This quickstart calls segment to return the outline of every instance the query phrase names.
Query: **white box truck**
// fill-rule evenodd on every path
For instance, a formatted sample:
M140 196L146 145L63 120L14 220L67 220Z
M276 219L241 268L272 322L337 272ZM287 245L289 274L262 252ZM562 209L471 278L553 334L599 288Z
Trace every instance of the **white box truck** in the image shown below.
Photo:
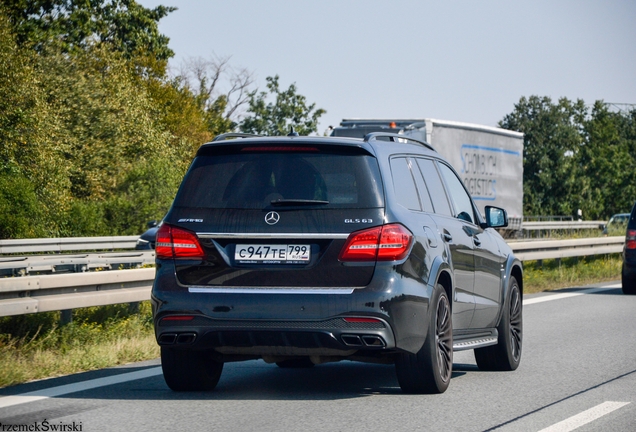
M431 145L452 164L463 180L465 185L483 214L485 205L493 205L506 209L510 220L510 230L520 230L523 214L523 133L481 125L425 118L426 119L344 119L339 126L333 129L331 136L364 137L367 133L380 131L401 134L417 139L425 141Z

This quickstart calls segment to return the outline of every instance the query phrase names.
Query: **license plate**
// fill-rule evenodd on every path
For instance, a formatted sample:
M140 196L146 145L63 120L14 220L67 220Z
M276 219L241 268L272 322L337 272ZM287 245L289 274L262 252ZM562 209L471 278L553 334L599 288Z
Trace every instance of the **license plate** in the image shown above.
M279 244L237 244L234 258L237 263L246 264L301 264L310 261L310 245L287 244L283 245Z

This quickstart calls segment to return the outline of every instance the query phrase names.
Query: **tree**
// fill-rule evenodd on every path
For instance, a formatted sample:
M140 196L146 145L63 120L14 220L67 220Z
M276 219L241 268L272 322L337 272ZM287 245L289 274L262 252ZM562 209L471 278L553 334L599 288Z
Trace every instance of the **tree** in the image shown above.
M636 197L636 109L628 113L612 112L604 101L596 101L590 110L581 99L573 102L563 98L555 104L547 97L532 96L528 98L522 97L512 113L508 114L499 123L500 127L524 132L524 214L529 215L574 215L581 208L586 219L606 219L614 213L629 211Z
M308 135L317 131L318 119L327 112L323 109L315 109L315 102L307 106L306 97L297 93L295 82L287 90L281 91L279 87L279 75L272 77L267 77L267 87L270 95L275 97L275 103L265 101L269 97L267 92L258 93L255 91L249 94L249 106L248 111L251 115L246 116L240 124L239 127L242 132L272 136L285 135L289 133L291 127L301 135Z
M578 160L581 173L580 178L585 187L582 192L589 217L595 219L607 219L611 214L629 211L636 199L636 110L626 114L610 112L607 105L601 101L597 101L593 106L589 118L585 121L583 130L584 142L580 149Z
M214 135L224 133L234 129L237 125L236 121L241 112L242 107L249 101L250 89L254 81L253 74L248 69L232 67L229 62L230 58L213 55L210 59L198 58L187 60L179 77L185 87L192 91L200 109L204 112L209 131Z
M580 176L578 172L576 159L583 140L581 133L587 110L582 99L573 102L564 98L554 105L549 97L532 96L528 98L522 97L512 113L505 116L499 123L500 127L524 133L524 160L523 165L524 211L525 215L574 215L578 208L583 208L579 198L581 189Z
M67 164L63 161L64 144L57 139L60 126L55 113L48 105L46 95L41 86L42 80L38 70L38 57L31 52L21 49L16 42L9 20L0 7L0 204L1 222L0 237L31 237L55 232L44 227L48 220L54 220L68 203L68 185Z
M128 59L134 59L146 71L162 74L165 70L166 61L175 54L168 46L169 38L158 32L158 21L177 8L161 6L152 9L148 9L131 0L4 0L4 7L15 30L17 43L21 46L29 46L40 52L53 48L68 53L84 50L97 42L108 44L110 48L121 53Z

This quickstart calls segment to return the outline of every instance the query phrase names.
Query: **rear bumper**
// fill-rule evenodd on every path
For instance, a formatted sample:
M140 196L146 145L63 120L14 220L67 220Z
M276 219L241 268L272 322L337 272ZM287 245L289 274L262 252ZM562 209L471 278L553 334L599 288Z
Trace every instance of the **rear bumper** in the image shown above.
M378 351L394 348L395 344L392 330L386 321L380 320L373 322L347 322L342 318L314 321L231 320L218 320L199 315L188 321L173 321L158 319L156 323L156 334L158 343L162 346L170 346L175 348L213 350L225 355L269 356L348 356L360 351Z
M636 280L636 250L632 249L624 249L623 254L623 275Z
M177 285L172 269L168 266L159 267L151 295L156 337L160 345L183 349L212 350L224 355L269 356L347 356L399 351L417 352L424 342L428 328L429 300L433 288L413 279L396 277L393 266L377 266L371 285L366 287L348 290L336 294L318 290L312 294L309 287L292 294L290 289L283 289L284 293L275 293L275 287L264 291L254 288L250 294L249 286L235 293L230 289L200 291ZM189 315L193 318L181 321L163 319L172 315ZM372 322L349 322L343 318L374 318Z

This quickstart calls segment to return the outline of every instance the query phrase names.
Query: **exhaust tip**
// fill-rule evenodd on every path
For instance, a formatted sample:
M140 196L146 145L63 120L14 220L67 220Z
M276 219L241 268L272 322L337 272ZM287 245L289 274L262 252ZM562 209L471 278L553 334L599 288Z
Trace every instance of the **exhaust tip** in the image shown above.
M167 334L162 334L159 336L158 343L162 345L167 345L174 344L176 340L177 336L176 334L172 333L165 333Z
M364 335L363 337L362 335L362 340L366 346L373 347L385 347L386 345L384 341L380 336L370 335Z
M177 338L177 344L189 344L193 342L196 338L196 334L194 333L182 333L184 334L179 334Z
M359 336L355 335L343 335L342 334L341 339L344 344L348 346L358 347L363 346L362 340L361 340Z

